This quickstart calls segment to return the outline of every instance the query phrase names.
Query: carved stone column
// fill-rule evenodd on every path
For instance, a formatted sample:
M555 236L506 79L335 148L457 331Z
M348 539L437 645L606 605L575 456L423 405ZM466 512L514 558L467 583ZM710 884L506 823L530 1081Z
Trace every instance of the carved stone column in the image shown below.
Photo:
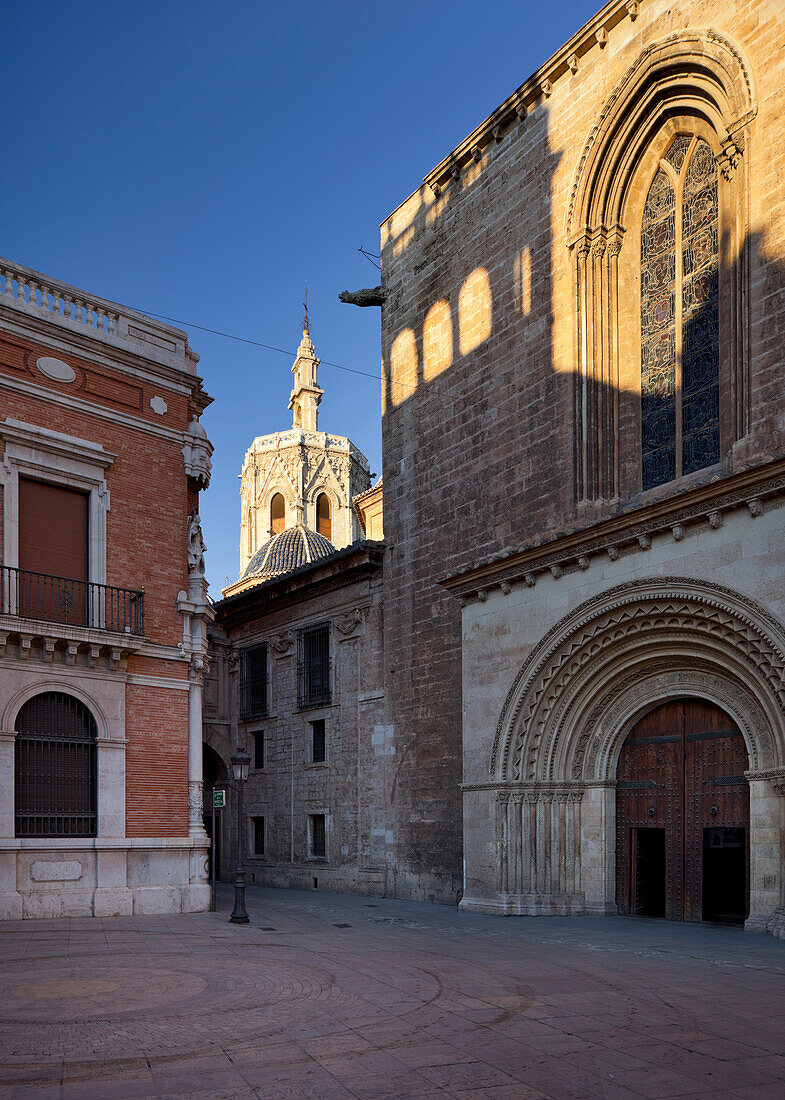
M205 579L204 546L199 515L194 511L187 520L188 570L188 590L178 593L177 606L184 619L182 653L189 661L188 756L188 806L189 836L202 845L208 844L203 822L203 777L202 710L203 679L207 668L207 624L214 619L215 613L207 598L208 585Z
M202 731L202 705L203 681L206 668L206 659L196 653L191 659L189 670L188 743L188 803L189 835L200 840L206 839L203 821L204 801Z

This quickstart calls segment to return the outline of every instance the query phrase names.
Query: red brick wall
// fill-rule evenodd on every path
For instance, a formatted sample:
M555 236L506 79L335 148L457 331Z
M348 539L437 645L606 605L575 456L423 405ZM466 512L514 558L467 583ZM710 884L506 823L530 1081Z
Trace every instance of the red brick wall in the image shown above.
M188 831L188 739L187 735L188 693L184 691L129 685L126 694L126 832L129 837L172 836L186 836Z
M145 591L145 633L147 642L173 647L182 640L183 620L176 608L176 594L187 585L187 516L198 504L198 493L185 476L181 439L163 439L124 423L35 396L14 392L0 386L3 417L8 417L98 443L117 457L105 473L111 502L107 518L107 585ZM126 715L127 832L129 836L187 836L187 693L132 684L127 686ZM0 335L0 373L60 396L88 401L117 416L129 415L177 432L184 431L189 421L187 396L150 381L121 373L78 353L70 353L4 333ZM128 674L187 679L186 663L147 656L128 658ZM73 383L50 381L34 367L38 356L55 355L71 365L78 375ZM149 400L159 394L169 407L162 416L152 411ZM143 363L148 373L155 374L155 366Z

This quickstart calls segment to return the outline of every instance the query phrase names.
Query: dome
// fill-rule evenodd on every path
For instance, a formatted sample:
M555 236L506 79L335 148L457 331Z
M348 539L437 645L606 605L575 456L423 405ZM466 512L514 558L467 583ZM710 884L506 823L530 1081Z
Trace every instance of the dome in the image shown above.
M290 572L298 568L329 556L336 552L332 543L323 536L303 525L299 525L283 530L264 543L252 557L241 579L244 580L253 578L262 581Z

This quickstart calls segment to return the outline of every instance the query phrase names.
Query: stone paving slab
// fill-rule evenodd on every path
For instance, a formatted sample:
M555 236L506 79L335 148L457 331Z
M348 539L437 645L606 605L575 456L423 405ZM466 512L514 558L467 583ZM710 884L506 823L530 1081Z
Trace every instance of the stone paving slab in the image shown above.
M461 913L449 907L313 892L248 889L249 926L229 925L230 890L222 889L218 913L182 916L14 922L0 924L0 1096L86 1100L139 1097L403 1098L566 1098L785 1097L785 943L737 929L623 918L500 918Z

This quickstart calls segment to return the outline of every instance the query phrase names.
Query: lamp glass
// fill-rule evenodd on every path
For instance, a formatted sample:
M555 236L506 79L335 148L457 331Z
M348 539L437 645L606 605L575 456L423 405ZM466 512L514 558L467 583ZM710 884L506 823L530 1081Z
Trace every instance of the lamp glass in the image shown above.
M238 748L237 752L231 756L232 773L236 782L245 782L248 778L250 767L250 758L245 752L243 748Z

